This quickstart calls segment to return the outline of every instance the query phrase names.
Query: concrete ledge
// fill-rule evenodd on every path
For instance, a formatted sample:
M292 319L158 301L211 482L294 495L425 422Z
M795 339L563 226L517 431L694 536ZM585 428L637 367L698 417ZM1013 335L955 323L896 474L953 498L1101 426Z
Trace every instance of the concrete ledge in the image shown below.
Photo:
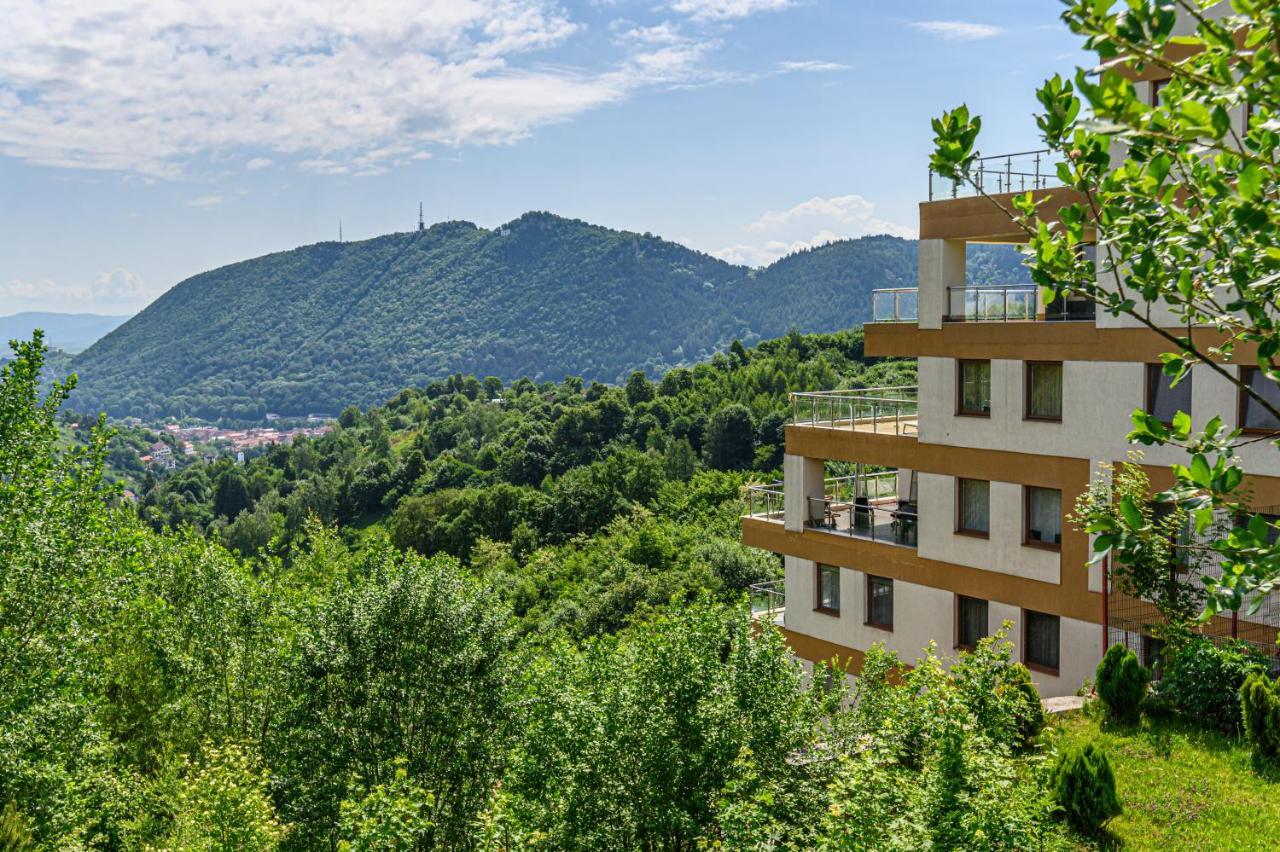
M1053 714L1065 713L1082 709L1085 703L1085 698L1081 696L1062 696L1060 697L1048 698L1041 701L1042 707L1046 713Z

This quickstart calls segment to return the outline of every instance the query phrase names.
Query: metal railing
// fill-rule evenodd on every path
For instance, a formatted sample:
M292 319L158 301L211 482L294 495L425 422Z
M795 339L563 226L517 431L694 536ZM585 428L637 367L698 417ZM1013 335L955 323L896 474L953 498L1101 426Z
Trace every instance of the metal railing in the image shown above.
M784 579L775 580L749 585L749 596L751 617L755 620L762 621L775 622L778 616L785 612L785 592Z
M973 184L942 177L929 168L929 200L977 196L983 193L996 194L1045 189L1064 185L1057 173L1058 162L1052 158L1049 149L1038 150L976 158L972 171Z
M1046 304L1037 285L998 285L994 286L948 286L948 306L946 320L954 322L1064 321L1093 321L1096 317L1096 305L1088 299L1059 297Z
M913 547L917 545L918 522L917 503L899 498L899 472L895 470L878 473L827 478L824 482L824 494L806 499L804 525L808 528L876 541ZM782 483L748 486L748 516L758 520L784 521Z
M873 322L918 322L918 288L889 288L873 290Z
M793 409L793 423L817 426L839 427L901 435L917 433L918 400L916 386L899 386L862 389L807 392L791 392L790 399Z

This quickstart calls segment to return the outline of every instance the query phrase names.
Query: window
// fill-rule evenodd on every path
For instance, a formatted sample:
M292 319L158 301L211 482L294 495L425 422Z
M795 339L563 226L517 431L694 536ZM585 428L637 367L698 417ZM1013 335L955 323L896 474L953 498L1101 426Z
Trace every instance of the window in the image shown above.
M1143 635L1141 645L1141 662L1144 667L1154 671L1161 662L1161 658L1165 647L1165 641L1154 637Z
M968 479L958 479L958 499L957 532L979 535L985 537L989 534L990 485L988 481Z
M1058 673L1059 665L1060 637L1060 620L1058 616L1028 610L1024 610L1023 626L1024 630L1024 662L1028 667L1054 674Z
M964 596L957 596L957 647L970 649L975 648L980 640L988 636L988 601Z
M1061 492L1055 489L1027 486L1025 490L1025 526L1024 543L1035 546L1058 549L1061 542Z
M1173 377L1164 373L1162 365L1147 365L1146 400L1146 411L1166 424L1171 423L1175 413L1181 411L1191 414L1192 374L1187 374L1175 388L1170 385Z
M867 575L867 609L866 624L886 630L893 630L893 579Z
M1063 386L1063 365L1059 362L1027 362L1025 368L1025 415L1027 419L1039 420L1062 421Z
M1171 81L1171 77L1166 79L1152 81L1151 86L1151 106L1158 106L1163 104L1163 91Z
M819 564L816 566L817 580L817 593L816 610L834 615L838 615L840 611L840 570L838 566Z
M1245 430L1261 432L1280 431L1280 422L1258 402L1242 389L1240 395L1239 425ZM1269 379L1258 367L1246 367L1241 370L1240 378L1249 388L1260 395L1275 407L1280 408L1280 383Z
M958 401L957 412L962 415L989 416L991 407L990 399L991 393L991 361L967 361L963 360L959 363Z

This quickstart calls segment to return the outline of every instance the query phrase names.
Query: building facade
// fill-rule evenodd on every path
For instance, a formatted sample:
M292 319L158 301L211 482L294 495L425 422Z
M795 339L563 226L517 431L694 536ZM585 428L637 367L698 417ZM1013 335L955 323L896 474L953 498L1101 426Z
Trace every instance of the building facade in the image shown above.
M929 200L920 204L919 288L876 292L876 321L865 326L866 355L918 358L918 387L793 394L794 420L787 428L783 483L753 488L742 531L745 543L785 555L785 595L766 609L800 658L811 662L836 659L856 676L865 650L878 641L910 663L933 641L946 657L1009 624L1015 659L1026 663L1044 697L1073 694L1091 677L1107 644L1123 640L1150 658L1155 646L1142 623L1108 626L1105 564L1089 565L1090 539L1069 521L1075 502L1105 467L1127 460L1131 411L1142 407L1168 420L1176 410L1188 411L1198 425L1215 413L1250 429L1280 429L1240 399L1235 386L1205 366L1194 367L1191 379L1172 389L1157 365L1168 344L1135 321L1096 313L1088 301L1046 304L1033 286L966 287L966 246L971 243L1016 243L1020 239L1008 216L972 190L933 178ZM1044 209L1054 210L1071 200L1044 151L983 159L980 172L986 190L1009 207L1010 190L1051 196ZM1240 450L1257 508L1280 506L1280 453L1267 441ZM1178 448L1148 448L1143 462L1155 488L1171 484L1170 463L1186 459ZM1159 97L1160 81L1135 77L1140 96ZM1206 629L1224 634L1240 627L1218 619ZM1238 363L1250 364L1249 353L1237 353Z

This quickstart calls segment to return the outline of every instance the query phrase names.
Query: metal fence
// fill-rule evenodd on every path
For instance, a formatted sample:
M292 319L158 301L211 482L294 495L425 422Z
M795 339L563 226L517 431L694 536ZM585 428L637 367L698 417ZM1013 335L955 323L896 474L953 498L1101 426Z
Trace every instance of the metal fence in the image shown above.
M1036 285L998 285L977 287L961 286L948 287L947 321L982 322L1035 321L1093 321L1096 316L1096 304L1086 299L1061 297L1046 303Z
M785 610L785 591L784 580L780 579L766 582L749 585L749 598L752 618L756 620L774 622Z
M887 288L873 290L873 322L918 322L918 288Z
M793 423L815 426L838 427L895 434L917 434L918 386L899 386L849 390L840 390L809 392L794 392L789 395L793 410Z
M1057 174L1058 162L1048 149L1030 151L976 158L971 173L973 184L942 177L929 168L929 200L975 196L983 194L996 194L1045 189L1064 185Z
M776 483L749 485L746 490L747 514L752 517L757 517L768 520L784 521L784 491L782 482Z

